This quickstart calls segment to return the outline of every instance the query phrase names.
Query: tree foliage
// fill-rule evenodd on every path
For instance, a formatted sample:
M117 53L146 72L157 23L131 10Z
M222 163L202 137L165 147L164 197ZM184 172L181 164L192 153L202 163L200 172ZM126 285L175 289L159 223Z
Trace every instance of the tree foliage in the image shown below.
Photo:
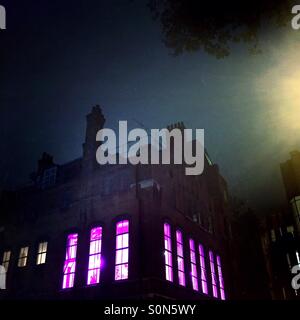
M218 0L214 1L188 0L149 0L149 4L153 17L159 20L161 24L165 43L172 51L176 55L186 51L190 52L202 49L218 58L222 58L230 55L230 44L237 42L244 42L249 46L249 50L253 53L259 52L259 36L265 27L279 28L285 26L291 22L291 9L294 4L294 0Z

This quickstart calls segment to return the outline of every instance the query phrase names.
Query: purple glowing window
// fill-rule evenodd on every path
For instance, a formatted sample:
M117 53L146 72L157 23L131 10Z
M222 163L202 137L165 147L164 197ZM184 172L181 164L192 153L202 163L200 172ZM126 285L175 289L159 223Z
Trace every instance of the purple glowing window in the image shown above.
M212 251L209 251L210 268L211 272L211 278L212 284L213 296L217 298L218 297L217 282L217 278L215 270L214 257L214 256Z
M66 254L63 271L63 282L62 287L63 289L72 288L74 285L75 274L76 268L76 256L77 252L78 234L70 234L67 239L67 243Z
M219 280L220 295L222 300L225 300L225 296L224 283L223 275L222 273L221 260L219 256L217 256L217 265Z
M171 228L169 224L165 223L164 224L164 246L165 266L165 276L167 281L173 282L173 272L172 257L172 253L171 234Z
M90 237L89 261L88 268L87 285L91 285L98 284L100 280L101 262L101 258L102 236L102 227L96 227L91 230Z
M197 271L196 258L195 245L194 240L190 239L189 242L190 252L191 270L191 274L192 286L194 290L198 291L198 278Z
M201 277L201 281L202 291L204 294L208 294L207 279L207 274L206 270L205 261L204 249L202 245L200 243L199 246L199 253L200 261Z
M182 232L178 230L176 232L176 237L177 255L177 259L178 275L179 285L184 286L186 285L185 278L184 260L183 249L183 243Z
M116 247L115 270L115 280L121 280L128 279L128 273L129 251L129 222L128 220L125 220L118 222L116 226Z

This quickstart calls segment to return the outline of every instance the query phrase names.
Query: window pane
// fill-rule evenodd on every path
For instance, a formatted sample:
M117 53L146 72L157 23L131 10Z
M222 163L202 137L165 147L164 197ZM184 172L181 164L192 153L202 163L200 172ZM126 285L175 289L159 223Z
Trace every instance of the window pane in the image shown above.
M93 270L89 270L88 273L88 279L87 284L89 285L98 284L100 280L100 269L95 269Z
M116 232L117 234L121 234L128 233L129 231L129 221L127 220L125 220L117 223Z

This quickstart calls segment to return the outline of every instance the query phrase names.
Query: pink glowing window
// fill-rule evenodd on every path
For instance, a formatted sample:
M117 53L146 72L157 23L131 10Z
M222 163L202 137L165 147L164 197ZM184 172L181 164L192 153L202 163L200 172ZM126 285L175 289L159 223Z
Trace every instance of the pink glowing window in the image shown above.
M222 300L225 300L225 296L224 283L223 275L222 273L221 260L219 256L217 256L217 265L219 280L220 295Z
M101 262L101 258L102 236L102 227L96 227L91 230L90 235L90 242L89 257L88 272L87 281L87 285L91 285L98 284L100 280Z
M183 247L183 241L182 232L178 230L176 232L176 237L177 255L177 261L178 273L178 277L179 285L184 286L186 285L185 278L184 260Z
M217 282L217 278L215 270L214 257L213 252L211 251L209 251L210 268L211 274L212 288L213 292L213 296L217 298L218 297Z
M197 271L196 258L195 245L194 240L190 239L189 242L190 252L191 270L191 274L192 286L194 290L198 291L198 278Z
M128 279L128 273L129 251L129 222L128 220L125 220L118 222L116 226L116 247L115 270L115 280L121 280Z
M204 249L202 245L200 243L199 246L199 255L200 261L201 277L201 281L202 291L204 294L208 294L207 279L207 274L206 270L205 261Z
M63 289L72 288L74 285L75 274L76 268L76 256L77 252L78 234L70 234L67 239L67 244L66 253L63 271L63 282L62 287Z
M173 282L173 273L172 254L171 233L171 228L169 224L168 223L164 223L164 247L165 267L165 276L167 281Z

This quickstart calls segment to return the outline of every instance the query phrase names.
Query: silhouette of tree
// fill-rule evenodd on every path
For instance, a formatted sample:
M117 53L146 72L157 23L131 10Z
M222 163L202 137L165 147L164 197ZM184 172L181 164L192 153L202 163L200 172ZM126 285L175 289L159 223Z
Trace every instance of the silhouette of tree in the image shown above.
M296 0L222 0L212 1L190 0L149 0L149 5L154 19L158 19L161 24L165 43L167 47L171 48L173 54L177 55L183 52L191 52L202 49L218 58L224 58L230 54L230 44L237 42L245 42L249 47L250 52L255 53L260 52L259 41L259 34L264 25L279 28L285 26L290 23L292 17L291 10Z

